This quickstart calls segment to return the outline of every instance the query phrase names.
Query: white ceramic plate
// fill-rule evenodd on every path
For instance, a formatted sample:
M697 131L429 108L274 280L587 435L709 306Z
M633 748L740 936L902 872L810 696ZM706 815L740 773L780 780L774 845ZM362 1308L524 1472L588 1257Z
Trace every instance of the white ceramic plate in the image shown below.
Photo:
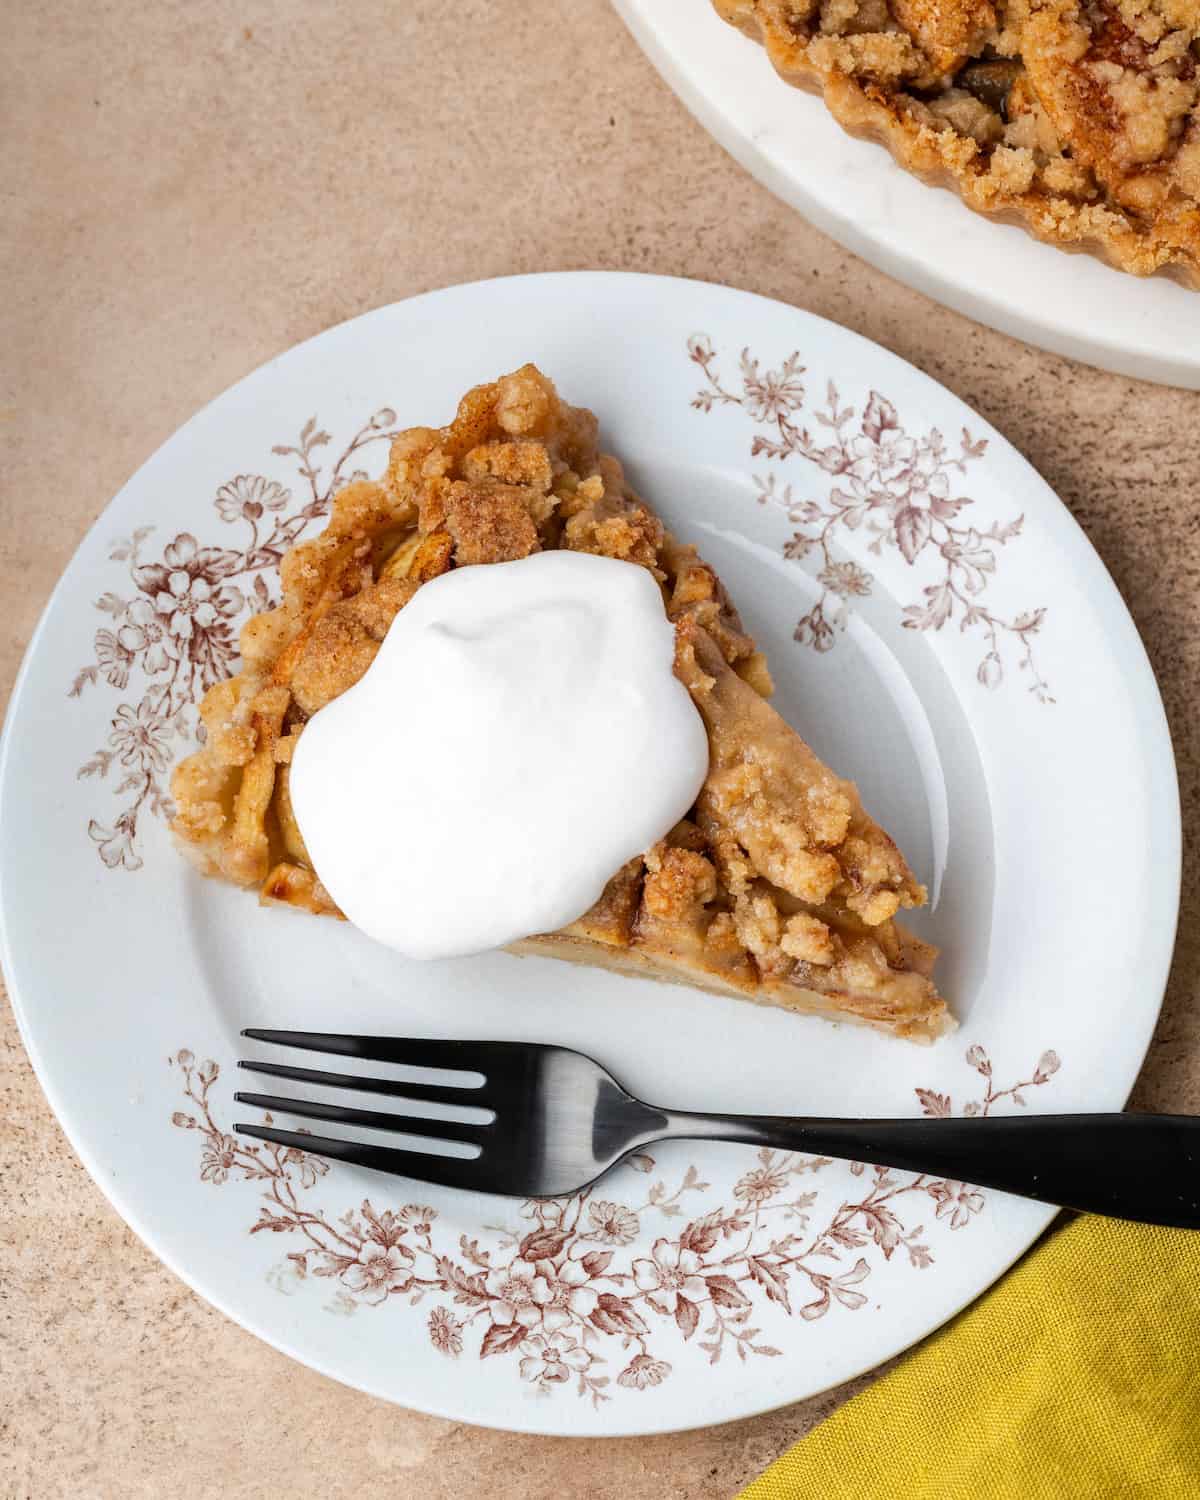
M248 1147L229 1136L239 1027L253 1025L556 1041L594 1054L640 1095L685 1108L863 1114L1119 1108L1153 1030L1171 947L1178 890L1179 820L1171 750L1155 685L1134 628L1106 572L1066 511L1023 459L957 399L888 353L797 310L709 284L582 272L491 281L418 297L335 328L261 368L188 422L128 483L78 550L40 624L13 699L0 770L0 874L6 970L30 1057L73 1145L121 1214L181 1277L244 1326L312 1367L397 1402L473 1422L559 1434L645 1433L727 1420L800 1398L866 1369L928 1332L990 1284L1047 1224L1051 1209L946 1182L711 1144L660 1149L615 1172L588 1197L542 1206L454 1193ZM666 520L717 566L773 662L781 708L834 764L853 776L935 893L920 929L944 947L941 976L962 1028L932 1049L663 986L507 955L428 965L407 963L348 928L259 907L250 895L201 879L172 851L162 817L169 763L191 747L200 684L228 667L238 617L275 594L278 542L319 526L332 484L380 469L396 424L444 422L467 387L532 358L570 399L597 409L605 436Z
M780 80L761 47L721 20L706 0L615 0L616 7L658 71L700 122L739 163L825 233L885 272L972 318L1041 347L1135 378L1200 389L1200 294L1157 276L1145 281L1110 269L1089 255L1065 253L1036 241L1019 228L995 223L968 210L952 192L930 188L897 166L884 147L848 136L817 99Z

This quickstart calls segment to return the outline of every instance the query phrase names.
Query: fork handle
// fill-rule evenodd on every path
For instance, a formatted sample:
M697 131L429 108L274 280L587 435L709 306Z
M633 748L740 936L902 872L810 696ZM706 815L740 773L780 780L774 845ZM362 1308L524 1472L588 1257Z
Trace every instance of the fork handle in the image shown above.
M1129 1113L1012 1116L962 1119L797 1119L768 1116L715 1116L663 1111L669 1121L662 1138L699 1138L744 1142L781 1149L862 1161L1004 1191L1081 1211L1170 1226L1200 1229L1200 1117Z

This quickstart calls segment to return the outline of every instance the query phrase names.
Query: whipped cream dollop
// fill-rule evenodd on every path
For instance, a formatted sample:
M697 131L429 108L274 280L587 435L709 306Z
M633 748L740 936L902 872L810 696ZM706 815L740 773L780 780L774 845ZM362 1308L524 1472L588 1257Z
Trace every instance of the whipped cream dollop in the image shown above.
M566 925L586 912L622 865L661 838L691 808L708 770L708 742L701 717L673 671L674 635L656 579L640 566L563 549L507 563L461 567L426 584L396 616L373 663L358 683L314 715L297 741L289 781L293 810L316 872L347 918L370 936L411 957L427 959L475 953Z

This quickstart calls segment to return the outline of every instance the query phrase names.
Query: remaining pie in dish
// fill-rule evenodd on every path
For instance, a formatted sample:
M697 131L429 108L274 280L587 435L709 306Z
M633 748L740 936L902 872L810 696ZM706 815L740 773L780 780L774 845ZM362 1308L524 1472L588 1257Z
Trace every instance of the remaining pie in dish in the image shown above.
M891 839L864 811L855 788L828 769L765 700L773 689L766 665L716 576L691 547L676 540L630 488L616 459L599 452L593 413L562 403L549 379L529 365L465 395L452 424L442 429L414 428L397 436L382 480L353 482L336 494L326 530L283 557L281 606L250 618L241 633L242 673L210 690L200 707L207 743L174 772L175 835L204 873L260 889L262 899L317 914L340 915L311 865L289 798L289 763L308 718L363 677L396 615L424 583L452 568L520 559L543 548L570 548L642 565L661 583L666 613L676 627L676 669L704 720L710 744L709 773L692 812L652 848L614 873L597 905L566 928L525 938L513 950L562 958L864 1024L927 1042L955 1024L930 977L935 951L892 920L900 908L921 905L926 896ZM470 899L470 871L463 870L464 899Z
M1200 286L1200 2L1194 0L773 0L712 0L722 17L763 43L773 64L786 81L822 94L828 108L847 131L886 143L902 166L927 179L956 189L971 208L1021 222L1038 237L1065 248L1090 250L1120 269L1143 275L1162 270L1193 287Z

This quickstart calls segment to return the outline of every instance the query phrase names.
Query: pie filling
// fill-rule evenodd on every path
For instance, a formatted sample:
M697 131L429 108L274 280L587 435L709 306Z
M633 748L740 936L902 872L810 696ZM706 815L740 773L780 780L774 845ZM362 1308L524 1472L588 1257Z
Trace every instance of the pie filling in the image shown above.
M821 91L829 108L847 130L881 139L910 171L954 185L973 209L1020 218L1040 239L1095 251L1120 268L1140 275L1165 270L1191 285L1200 285L1200 4L1195 0L909 0L713 0L722 17L763 42L773 63L785 80Z
M382 480L353 482L336 494L325 532L292 548L281 564L282 603L248 620L241 634L242 672L210 690L201 706L205 747L179 765L173 777L176 840L204 873L258 889L264 902L340 917L313 867L292 807L288 781L293 753L310 717L363 678L395 617L422 585L454 568L517 560L544 549L568 549L641 565L655 577L675 632L675 670L703 719L709 742L709 771L695 804L663 839L616 871L592 910L555 933L525 937L512 950L563 958L860 1023L928 1042L955 1024L930 977L935 952L894 921L898 910L923 904L925 894L890 837L867 815L853 785L834 775L769 704L770 672L714 572L691 547L676 540L630 488L617 461L598 450L595 416L561 402L549 380L531 365L467 393L448 428L414 428L397 436ZM473 888L468 858L460 875L464 894Z

